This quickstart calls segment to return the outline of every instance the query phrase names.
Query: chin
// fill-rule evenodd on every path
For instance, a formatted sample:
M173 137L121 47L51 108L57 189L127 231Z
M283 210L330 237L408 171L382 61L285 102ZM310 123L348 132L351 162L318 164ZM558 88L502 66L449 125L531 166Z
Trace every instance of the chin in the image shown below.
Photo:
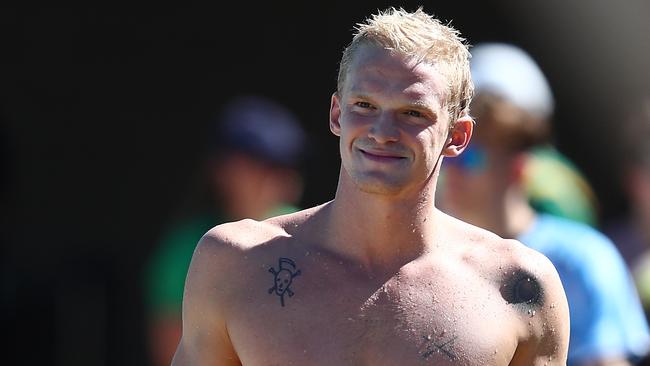
M399 177L387 177L381 174L376 174L367 176L353 178L353 180L360 191L371 194L390 195L395 195L404 191L407 189L408 185L403 179L395 179Z

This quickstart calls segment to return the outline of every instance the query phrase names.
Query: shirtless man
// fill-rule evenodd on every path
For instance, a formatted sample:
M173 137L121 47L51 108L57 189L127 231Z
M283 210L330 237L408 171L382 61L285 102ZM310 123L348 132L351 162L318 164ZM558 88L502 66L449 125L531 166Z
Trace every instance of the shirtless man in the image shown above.
M545 257L513 240L507 240L441 213L434 205L435 189L442 158L458 156L468 144L474 126L467 109L472 93L467 47L457 32L423 12L388 9L359 24L352 43L345 49L340 67L338 87L331 99L329 128L340 139L341 169L335 199L314 208L261 221L245 220L217 226L204 235L195 252L187 278L183 309L183 334L172 365L565 365L568 342L568 305L556 270Z

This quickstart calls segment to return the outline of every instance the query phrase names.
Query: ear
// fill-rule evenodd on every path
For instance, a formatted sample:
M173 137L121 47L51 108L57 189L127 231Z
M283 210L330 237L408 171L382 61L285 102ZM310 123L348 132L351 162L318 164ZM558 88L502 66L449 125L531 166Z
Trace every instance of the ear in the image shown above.
M336 92L331 96L331 103L329 117L329 124L331 132L336 136L340 136L340 132L341 128L340 123L341 110L340 106L340 102Z
M473 132L474 122L472 118L466 114L459 118L450 131L444 148L442 152L443 156L448 157L455 157L461 154L464 149L466 148L470 141Z

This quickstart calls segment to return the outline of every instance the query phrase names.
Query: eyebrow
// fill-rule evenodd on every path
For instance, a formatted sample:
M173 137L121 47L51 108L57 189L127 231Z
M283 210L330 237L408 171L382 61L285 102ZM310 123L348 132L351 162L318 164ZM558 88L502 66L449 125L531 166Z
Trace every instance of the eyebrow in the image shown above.
M435 114L435 112L429 107L425 101L421 100L416 100L405 103L408 108L412 108L417 109L429 111L430 113ZM363 92L354 90L353 89L349 91L351 97L354 98L370 100L374 100L374 98Z
M406 104L408 105L407 106L415 109L419 109L428 111L433 114L435 114L435 113L425 102L420 100L417 100Z

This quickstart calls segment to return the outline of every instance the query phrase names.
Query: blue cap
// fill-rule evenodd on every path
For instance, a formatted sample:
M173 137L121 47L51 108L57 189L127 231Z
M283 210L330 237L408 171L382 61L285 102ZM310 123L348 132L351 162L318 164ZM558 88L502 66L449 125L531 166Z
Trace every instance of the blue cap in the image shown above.
M285 166L297 166L304 157L306 142L306 135L296 115L286 107L268 98L254 95L236 97L228 102L219 115L217 128L216 149L220 151L236 151L245 153L270 163Z

